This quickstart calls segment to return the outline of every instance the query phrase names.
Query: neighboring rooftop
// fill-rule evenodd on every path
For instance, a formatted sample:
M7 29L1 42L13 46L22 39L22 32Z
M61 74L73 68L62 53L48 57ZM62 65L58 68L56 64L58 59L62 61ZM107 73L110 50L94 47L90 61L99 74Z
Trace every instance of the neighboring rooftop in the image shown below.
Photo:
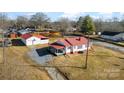
M105 35L114 36L121 33L124 33L124 32L113 32L109 31L106 31L102 32L102 35Z
M47 37L40 35L32 35L28 33L21 35L21 38L27 39L33 36L41 39L47 39Z

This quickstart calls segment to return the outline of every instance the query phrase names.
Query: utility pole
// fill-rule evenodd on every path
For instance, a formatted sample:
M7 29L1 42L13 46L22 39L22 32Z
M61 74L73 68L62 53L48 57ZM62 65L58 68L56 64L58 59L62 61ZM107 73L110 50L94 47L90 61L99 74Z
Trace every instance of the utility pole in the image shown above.
M5 43L4 34L3 27L4 29L4 24L3 13L2 14L2 28L1 26L2 30L2 41L3 53L3 63L5 63Z
M4 36L4 32L1 33L3 33L2 40L3 53L3 63L5 63L5 45Z
M87 40L87 44L86 57L85 64L84 68L87 69L87 64L88 66L87 62L88 64L88 56L89 48L88 50L89 46L89 34L87 38L88 42Z

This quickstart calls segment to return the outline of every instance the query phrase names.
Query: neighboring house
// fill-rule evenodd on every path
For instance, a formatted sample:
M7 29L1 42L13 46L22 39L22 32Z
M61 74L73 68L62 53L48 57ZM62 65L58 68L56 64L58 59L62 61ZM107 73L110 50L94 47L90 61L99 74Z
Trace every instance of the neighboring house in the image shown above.
M7 39L1 39L0 37L0 46L1 48L4 44L5 47L11 46L12 44L11 40Z
M72 38L61 39L51 44L50 45L49 49L51 53L56 54L54 55L59 55L71 53L82 52L86 50L87 48L87 42L88 40L86 38L82 37L70 37ZM90 49L90 44L89 47Z
M25 45L29 46L27 45L34 45L41 44L45 44L49 43L49 39L46 37L40 35L34 36L30 34L25 34L21 36L22 40L25 44Z
M0 47L4 46L3 45L3 40L4 39L0 38Z
M73 27L69 27L68 29L67 27L67 31L73 32L77 30L77 29Z
M31 33L31 31L24 29L20 30L18 30L17 34L19 35L17 36L25 35L23 34Z
M111 32L105 31L101 34L101 38L102 38L114 41L124 41L124 32Z

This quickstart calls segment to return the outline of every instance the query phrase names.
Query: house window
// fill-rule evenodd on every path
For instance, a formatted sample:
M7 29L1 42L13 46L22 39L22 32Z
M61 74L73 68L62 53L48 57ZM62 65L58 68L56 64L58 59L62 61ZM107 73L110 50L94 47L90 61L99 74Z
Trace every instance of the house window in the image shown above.
M78 49L81 49L82 47L82 45L78 46Z
M63 49L58 49L57 53L58 52L59 53L63 53Z
M73 46L74 49L76 49L76 46Z
M68 47L68 49L71 49L71 47Z

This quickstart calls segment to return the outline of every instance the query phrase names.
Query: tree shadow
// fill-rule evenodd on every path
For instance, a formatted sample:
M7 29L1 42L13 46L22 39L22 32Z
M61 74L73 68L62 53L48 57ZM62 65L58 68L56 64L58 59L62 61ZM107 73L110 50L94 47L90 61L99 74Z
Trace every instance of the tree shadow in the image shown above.
M11 42L12 42L12 46L26 46L22 40L20 39L12 39Z
M115 57L120 59L124 59L123 57L121 57L110 55L102 55L104 54L99 55L95 54L97 55L90 55L89 53L89 56L93 56L106 57Z
M115 66L121 66L118 64L112 64Z
M119 57L117 58L124 59L123 57Z
M124 70L124 68L119 69L122 70Z

